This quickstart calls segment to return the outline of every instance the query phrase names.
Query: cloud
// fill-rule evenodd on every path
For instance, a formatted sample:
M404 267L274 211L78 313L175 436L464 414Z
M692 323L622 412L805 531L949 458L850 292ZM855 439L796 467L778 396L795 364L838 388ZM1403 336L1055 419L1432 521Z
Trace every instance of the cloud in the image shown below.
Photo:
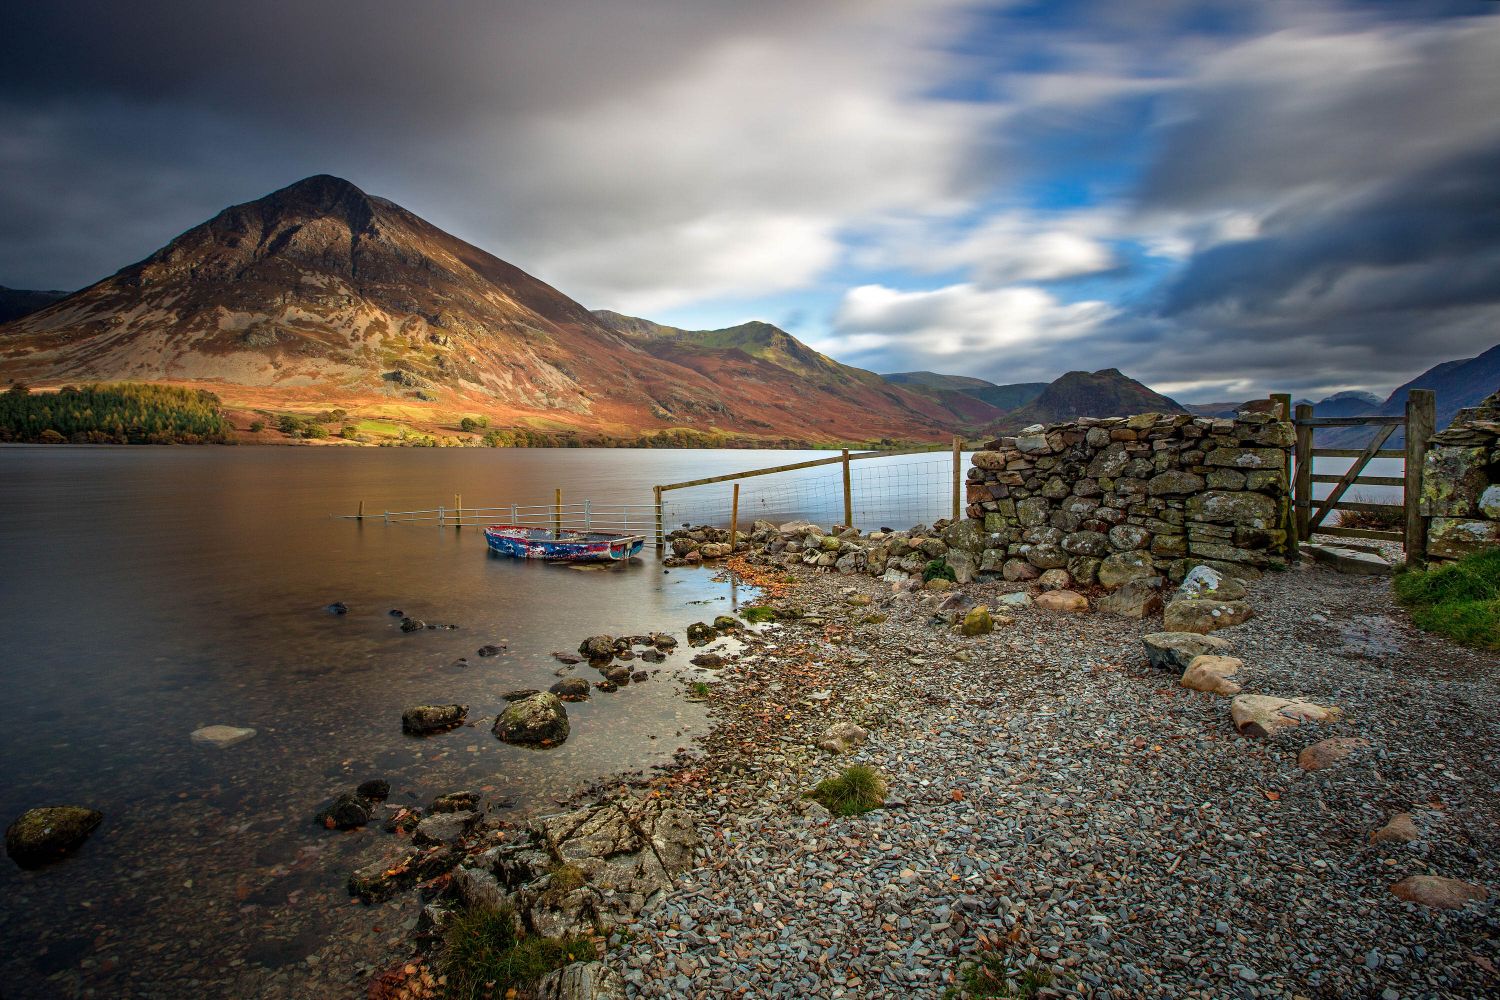
M869 268L903 268L928 275L960 270L977 283L990 288L1012 284L1060 280L1104 272L1119 265L1104 236L1111 235L1117 224L1105 213L1090 211L1046 214L1018 211L999 213L970 226L957 227L943 220L904 220L886 225L870 237L870 244L854 258L862 266Z
M1032 287L986 289L966 282L925 291L903 291L879 285L860 286L846 291L834 317L832 336L813 345L824 352L879 371L916 370L956 371L1013 382L1051 371L1050 355L1064 343L1088 336L1113 315L1111 307L1101 301L1062 303L1046 291Z

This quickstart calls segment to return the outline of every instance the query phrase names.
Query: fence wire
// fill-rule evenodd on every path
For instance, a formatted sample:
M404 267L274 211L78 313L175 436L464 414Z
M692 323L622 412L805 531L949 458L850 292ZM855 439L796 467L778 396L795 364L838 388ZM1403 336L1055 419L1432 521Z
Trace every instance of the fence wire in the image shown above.
M950 516L953 472L951 457L903 456L850 463L850 480L854 525L865 531L883 527L900 529ZM841 466L824 467L740 479L739 522L743 527L760 518L778 523L803 518L826 527L844 521L844 496ZM733 485L727 482L670 491L663 494L664 528L668 532L685 525L729 526Z

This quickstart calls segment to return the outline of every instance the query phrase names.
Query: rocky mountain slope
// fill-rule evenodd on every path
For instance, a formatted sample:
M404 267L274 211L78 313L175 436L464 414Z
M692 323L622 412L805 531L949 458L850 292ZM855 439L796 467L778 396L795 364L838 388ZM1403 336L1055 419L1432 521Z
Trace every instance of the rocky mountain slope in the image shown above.
M1452 360L1436 365L1394 390L1384 402L1359 412L1386 415L1404 415L1408 393L1414 389L1431 389L1436 396L1436 427L1440 430L1446 428L1460 409L1477 405L1483 399L1500 388L1500 343L1474 358ZM1365 427L1319 430L1317 437L1318 446L1358 447L1367 442L1374 433L1373 429ZM1399 427L1383 447L1398 448L1404 445L1404 429ZM1328 416L1341 414L1324 413L1320 410L1317 415Z
M959 429L951 414L930 400L824 358L787 336L761 335L766 348L754 352L688 337L652 337L608 324L575 301L512 265L339 178L319 175L223 212L111 277L0 328L0 379L44 385L96 380L168 382L212 388L232 406L303 410L335 405L352 411L452 423L458 413L484 414L497 425L621 435L680 427L805 440L942 439Z

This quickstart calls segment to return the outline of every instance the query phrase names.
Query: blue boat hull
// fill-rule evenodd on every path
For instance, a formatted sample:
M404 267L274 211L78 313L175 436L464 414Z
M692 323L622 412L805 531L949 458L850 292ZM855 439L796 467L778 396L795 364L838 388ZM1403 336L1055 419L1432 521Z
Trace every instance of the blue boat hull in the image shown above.
M639 554L644 544L644 536L564 531L559 538L547 530L503 525L486 528L485 535L490 551L509 557L560 562L615 562L629 559Z

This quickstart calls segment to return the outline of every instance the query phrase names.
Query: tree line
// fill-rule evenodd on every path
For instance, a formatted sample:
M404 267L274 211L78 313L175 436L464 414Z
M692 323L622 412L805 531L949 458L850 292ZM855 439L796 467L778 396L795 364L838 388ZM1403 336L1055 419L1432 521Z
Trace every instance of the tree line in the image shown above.
M221 411L221 399L211 392L156 385L128 383L65 386L55 392L33 392L23 383L16 383L0 396L0 442L122 444L189 444L230 442L232 427Z

